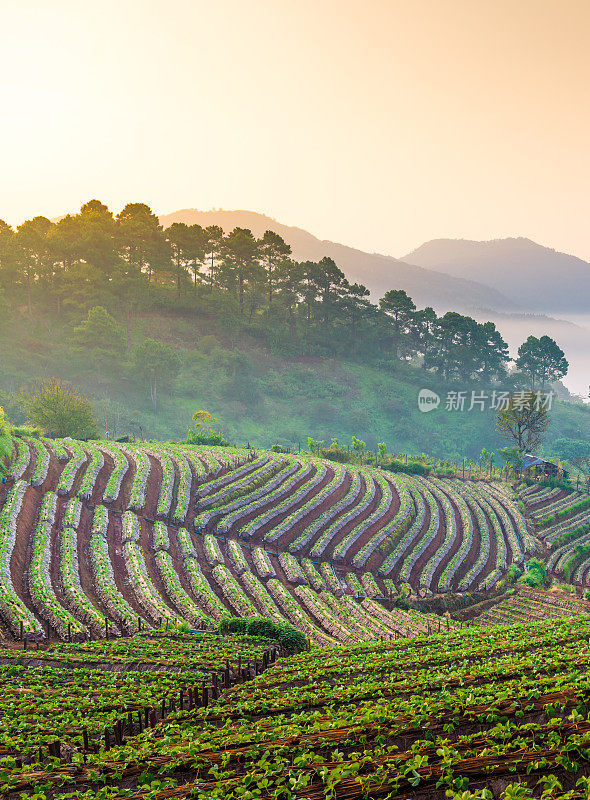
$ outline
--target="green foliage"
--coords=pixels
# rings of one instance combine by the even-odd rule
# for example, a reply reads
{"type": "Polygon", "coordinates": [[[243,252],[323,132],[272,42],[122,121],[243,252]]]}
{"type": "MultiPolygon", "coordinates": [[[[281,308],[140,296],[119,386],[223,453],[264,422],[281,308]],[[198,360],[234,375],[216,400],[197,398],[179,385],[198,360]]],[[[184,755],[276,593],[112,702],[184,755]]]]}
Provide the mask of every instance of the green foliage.
{"type": "Polygon", "coordinates": [[[309,649],[309,641],[304,634],[288,624],[279,625],[264,617],[245,618],[227,617],[219,622],[218,631],[221,634],[234,633],[247,634],[276,640],[286,649],[292,652],[301,652],[309,649]]]}
{"type": "Polygon", "coordinates": [[[193,445],[224,446],[228,446],[228,442],[222,436],[221,431],[215,430],[213,426],[217,424],[217,420],[208,412],[204,410],[199,410],[193,414],[194,428],[187,427],[187,443],[193,445]]]}
{"type": "Polygon", "coordinates": [[[85,440],[98,438],[98,429],[92,406],[89,400],[77,393],[74,389],[64,382],[53,379],[41,383],[35,388],[29,391],[23,390],[22,395],[23,401],[30,423],[37,426],[50,437],[63,438],[68,437],[85,440]]]}
{"type": "Polygon", "coordinates": [[[0,286],[0,333],[3,333],[8,327],[10,323],[11,310],[8,302],[6,298],[4,290],[0,286]]]}
{"type": "MultiPolygon", "coordinates": [[[[461,380],[461,389],[492,390],[505,373],[505,344],[493,326],[453,312],[440,317],[431,308],[419,309],[403,289],[392,287],[377,305],[369,300],[365,287],[350,283],[331,258],[297,263],[279,235],[267,231],[258,238],[244,228],[224,233],[220,227],[176,224],[164,231],[146,203],[130,203],[116,216],[99,200],[90,200],[76,213],[54,223],[42,216],[27,221],[15,232],[5,223],[0,224],[0,283],[7,299],[0,317],[10,314],[10,348],[3,348],[0,388],[13,391],[14,386],[50,375],[79,383],[82,392],[100,402],[101,413],[113,409],[107,428],[154,438],[183,438],[184,422],[195,407],[216,407],[227,439],[291,447],[303,444],[308,433],[316,441],[329,441],[330,432],[349,442],[352,435],[374,452],[379,442],[407,451],[426,450],[440,457],[474,457],[483,444],[494,448],[500,441],[490,414],[450,415],[442,407],[430,415],[417,414],[416,395],[426,378],[434,391],[445,394],[451,381],[461,380]],[[163,354],[135,349],[146,337],[171,349],[163,354]]],[[[586,409],[557,403],[550,438],[588,429],[586,409]]],[[[1,398],[12,421],[21,422],[20,412],[1,398]]],[[[341,452],[332,451],[330,458],[344,460],[341,452]]]]}
{"type": "Polygon", "coordinates": [[[560,535],[552,542],[553,549],[555,549],[570,541],[578,538],[590,532],[590,523],[578,526],[573,530],[560,535]]]}
{"type": "Polygon", "coordinates": [[[569,366],[563,352],[552,338],[546,335],[539,338],[531,335],[519,348],[516,363],[517,368],[528,376],[533,390],[538,382],[543,386],[547,383],[555,382],[566,375],[569,366]]]}
{"type": "Polygon", "coordinates": [[[577,544],[573,549],[573,553],[566,561],[563,567],[563,573],[566,580],[570,579],[576,565],[585,557],[590,553],[590,544],[577,544]]]}
{"type": "Polygon", "coordinates": [[[500,449],[499,454],[507,465],[515,469],[520,469],[523,467],[524,463],[522,455],[518,447],[514,446],[510,447],[508,446],[500,449]]]}
{"type": "Polygon", "coordinates": [[[512,563],[506,573],[506,574],[502,580],[498,582],[497,588],[498,592],[502,592],[511,586],[521,578],[522,574],[522,570],[518,564],[512,563]]]}
{"type": "Polygon", "coordinates": [[[12,441],[12,432],[10,424],[4,413],[4,409],[0,406],[0,474],[4,475],[8,474],[12,457],[13,446],[12,441]]]}
{"type": "Polygon", "coordinates": [[[414,461],[408,461],[408,463],[395,459],[383,464],[380,464],[381,469],[394,473],[403,473],[411,475],[415,475],[428,476],[432,470],[429,467],[421,463],[414,461]]]}
{"type": "Polygon", "coordinates": [[[102,305],[90,309],[87,318],[75,327],[72,339],[75,351],[89,358],[90,363],[99,370],[112,368],[117,359],[121,358],[125,350],[125,336],[123,328],[119,325],[111,314],[102,305]]]}
{"type": "Polygon", "coordinates": [[[181,359],[179,351],[175,348],[162,342],[147,338],[134,348],[133,355],[136,374],[141,377],[149,388],[150,396],[155,414],[158,409],[158,389],[168,388],[179,373],[181,368],[181,359]]]}
{"type": "Polygon", "coordinates": [[[520,579],[521,580],[528,585],[535,588],[545,588],[547,578],[545,566],[539,559],[533,558],[528,561],[526,565],[526,570],[520,579]]]}

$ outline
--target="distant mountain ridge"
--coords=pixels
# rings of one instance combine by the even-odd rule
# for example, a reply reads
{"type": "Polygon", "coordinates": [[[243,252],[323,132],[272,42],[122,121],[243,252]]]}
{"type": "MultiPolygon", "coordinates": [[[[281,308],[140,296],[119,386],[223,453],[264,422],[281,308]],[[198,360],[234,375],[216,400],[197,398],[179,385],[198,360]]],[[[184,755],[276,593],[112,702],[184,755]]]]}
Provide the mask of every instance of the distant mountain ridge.
{"type": "Polygon", "coordinates": [[[449,310],[468,311],[474,309],[494,309],[500,311],[515,310],[514,304],[494,287],[487,286],[469,278],[443,275],[440,270],[421,267],[389,256],[366,252],[334,242],[319,239],[301,228],[285,225],[268,216],[254,212],[238,210],[200,211],[196,209],[185,209],[160,216],[161,223],[165,228],[175,222],[183,222],[187,224],[218,225],[226,232],[236,227],[248,228],[259,238],[267,229],[279,233],[291,246],[296,260],[318,260],[325,256],[331,257],[345,274],[349,281],[361,283],[368,287],[375,301],[390,289],[405,289],[419,307],[432,306],[440,313],[449,310]]]}
{"type": "Polygon", "coordinates": [[[482,241],[439,239],[427,242],[404,257],[403,261],[457,278],[469,279],[496,289],[502,294],[507,295],[519,310],[557,314],[574,313],[588,313],[590,308],[590,264],[582,259],[543,246],[523,237],[482,241]]]}

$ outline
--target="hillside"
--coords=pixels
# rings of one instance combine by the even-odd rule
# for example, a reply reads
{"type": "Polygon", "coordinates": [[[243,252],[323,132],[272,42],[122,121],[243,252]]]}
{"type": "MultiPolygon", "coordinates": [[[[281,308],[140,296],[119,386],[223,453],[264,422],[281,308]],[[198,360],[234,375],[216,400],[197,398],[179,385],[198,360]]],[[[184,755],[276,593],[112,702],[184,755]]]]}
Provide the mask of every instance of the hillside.
{"type": "Polygon", "coordinates": [[[458,277],[441,276],[437,269],[426,269],[389,256],[365,252],[341,244],[319,239],[303,229],[285,225],[265,215],[247,211],[200,211],[196,209],[184,209],[173,213],[160,216],[160,223],[166,228],[176,221],[204,226],[219,225],[226,233],[237,227],[249,228],[257,238],[262,236],[266,230],[272,230],[280,234],[291,247],[295,259],[316,261],[325,256],[330,256],[344,272],[349,280],[367,286],[376,300],[392,288],[404,288],[420,308],[430,306],[439,312],[450,310],[470,310],[476,308],[506,310],[514,309],[514,304],[493,287],[481,285],[467,276],[458,277]]]}
{"type": "Polygon", "coordinates": [[[458,278],[472,280],[488,286],[509,297],[518,310],[543,312],[557,314],[587,314],[590,307],[590,264],[576,257],[540,245],[523,237],[494,240],[484,242],[464,240],[439,239],[427,242],[404,257],[402,261],[458,278]]]}
{"type": "MultiPolygon", "coordinates": [[[[7,637],[25,632],[65,637],[104,633],[107,619],[114,634],[184,620],[196,627],[210,627],[230,613],[248,617],[261,614],[278,622],[290,621],[318,645],[408,634],[428,628],[429,619],[379,605],[407,588],[416,597],[448,592],[484,592],[494,588],[512,564],[520,566],[541,548],[504,485],[390,474],[374,468],[343,466],[306,455],[149,443],[143,446],[17,438],[9,482],[1,487],[2,583],[0,631],[7,637]]],[[[569,501],[558,491],[540,496],[564,507],[569,501]]]]}
{"type": "Polygon", "coordinates": [[[588,699],[589,616],[574,615],[569,618],[530,620],[515,625],[457,629],[395,642],[376,642],[317,649],[287,657],[268,640],[245,637],[197,636],[175,632],[143,635],[117,643],[101,642],[57,646],[34,653],[0,646],[6,683],[1,702],[7,718],[2,734],[4,795],[9,800],[41,795],[56,800],[87,800],[92,797],[129,797],[135,800],[274,798],[297,800],[362,800],[368,797],[407,800],[527,800],[586,800],[590,725],[582,712],[588,699]],[[33,716],[29,705],[32,694],[37,702],[33,716]]]}
{"type": "Polygon", "coordinates": [[[535,555],[543,557],[552,576],[590,585],[589,496],[538,485],[518,485],[516,495],[506,484],[393,475],[373,468],[343,466],[310,456],[168,443],[120,444],[16,437],[9,480],[0,486],[0,664],[4,795],[10,800],[31,796],[75,800],[98,796],[156,800],[197,796],[204,800],[249,797],[255,783],[262,798],[282,797],[286,780],[297,800],[392,798],[445,800],[449,783],[474,797],[528,798],[536,786],[573,783],[585,772],[588,723],[580,712],[588,693],[590,604],[574,595],[501,580],[535,555]],[[248,635],[227,635],[230,627],[249,625],[248,635]]]}

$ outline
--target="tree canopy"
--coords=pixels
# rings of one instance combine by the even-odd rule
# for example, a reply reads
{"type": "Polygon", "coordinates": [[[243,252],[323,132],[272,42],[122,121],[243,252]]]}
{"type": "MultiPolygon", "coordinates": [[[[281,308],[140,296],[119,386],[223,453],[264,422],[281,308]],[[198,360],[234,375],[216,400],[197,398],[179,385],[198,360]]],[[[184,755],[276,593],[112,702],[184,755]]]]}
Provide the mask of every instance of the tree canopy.
{"type": "MultiPolygon", "coordinates": [[[[279,234],[268,229],[259,239],[249,229],[237,227],[226,233],[218,226],[187,225],[177,222],[164,230],[149,205],[133,201],[115,215],[96,198],[84,204],[78,214],[69,215],[54,223],[42,215],[25,221],[15,230],[0,220],[0,284],[9,307],[21,307],[24,301],[28,315],[49,308],[78,317],[73,337],[75,347],[87,348],[95,368],[104,371],[122,355],[122,327],[126,353],[132,352],[132,323],[135,311],[156,309],[161,313],[217,318],[233,333],[242,330],[263,340],[274,351],[288,357],[306,357],[371,359],[389,365],[401,361],[421,366],[443,380],[459,382],[479,380],[491,383],[504,379],[509,361],[507,345],[493,323],[480,321],[453,311],[439,317],[432,308],[418,309],[404,289],[393,287],[376,303],[363,284],[351,284],[333,258],[298,262],[293,258],[290,246],[279,234]]],[[[553,339],[531,337],[520,347],[517,366],[533,385],[557,380],[567,372],[567,361],[553,339]]],[[[138,368],[151,375],[152,392],[158,382],[168,380],[164,365],[155,370],[138,361],[138,368]]],[[[157,357],[153,344],[149,360],[157,357]]]]}
{"type": "Polygon", "coordinates": [[[84,440],[98,438],[98,428],[91,402],[86,398],[79,394],[66,383],[53,379],[43,382],[33,389],[22,391],[22,400],[30,423],[38,427],[50,437],[69,437],[84,440]]]}

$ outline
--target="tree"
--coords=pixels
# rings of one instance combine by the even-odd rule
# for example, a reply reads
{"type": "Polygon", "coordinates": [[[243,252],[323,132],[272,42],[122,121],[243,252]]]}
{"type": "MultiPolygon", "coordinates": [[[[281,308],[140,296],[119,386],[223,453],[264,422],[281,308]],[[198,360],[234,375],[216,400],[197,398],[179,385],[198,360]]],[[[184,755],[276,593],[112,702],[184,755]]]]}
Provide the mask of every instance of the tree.
{"type": "Polygon", "coordinates": [[[67,215],[54,224],[48,233],[47,239],[50,255],[50,265],[42,277],[43,281],[56,300],[57,312],[61,313],[64,299],[69,295],[70,303],[77,292],[81,294],[80,300],[85,304],[88,296],[96,291],[96,281],[90,281],[90,271],[86,262],[81,257],[82,223],[79,215],[75,216],[67,215]]]}
{"type": "Polygon", "coordinates": [[[393,333],[393,348],[395,357],[398,356],[402,338],[408,332],[416,310],[416,306],[405,290],[389,290],[378,303],[381,310],[389,319],[393,333]]]}
{"type": "Polygon", "coordinates": [[[166,239],[157,217],[145,203],[128,203],[117,216],[118,230],[122,247],[123,258],[131,271],[147,274],[149,284],[156,271],[170,272],[171,260],[170,244],[166,239]]]}
{"type": "Polygon", "coordinates": [[[189,226],[184,223],[174,222],[165,232],[166,238],[171,247],[172,259],[175,268],[177,288],[177,297],[180,298],[182,280],[186,277],[189,260],[190,237],[189,236],[189,226]]]}
{"type": "Polygon", "coordinates": [[[279,265],[283,262],[288,259],[291,253],[291,248],[280,235],[273,231],[267,230],[260,241],[259,246],[260,255],[266,271],[267,293],[269,308],[271,304],[275,282],[275,274],[279,265]]]}
{"type": "Polygon", "coordinates": [[[93,366],[103,373],[107,369],[113,367],[117,359],[121,357],[125,350],[125,334],[123,329],[104,307],[99,306],[91,308],[86,319],[73,329],[73,342],[76,349],[83,354],[88,357],[93,366]]]}
{"type": "Polygon", "coordinates": [[[178,350],[162,342],[147,338],[140,344],[134,348],[134,361],[137,374],[142,377],[148,386],[154,413],[157,414],[158,408],[158,389],[172,382],[180,372],[181,360],[178,350]]]}
{"type": "Polygon", "coordinates": [[[26,287],[29,318],[32,322],[32,285],[42,272],[44,263],[48,258],[49,253],[48,249],[47,236],[52,224],[46,217],[38,216],[21,224],[17,229],[18,262],[19,266],[18,270],[21,281],[26,287]]]}
{"type": "Polygon", "coordinates": [[[7,328],[11,309],[9,304],[5,296],[4,290],[0,286],[0,334],[7,328]]]}
{"type": "Polygon", "coordinates": [[[540,381],[542,389],[548,383],[554,382],[564,377],[567,373],[569,366],[564,354],[555,341],[545,334],[540,339],[530,335],[527,340],[519,348],[516,363],[517,368],[529,377],[531,387],[534,391],[537,382],[540,381]]]}
{"type": "Polygon", "coordinates": [[[26,411],[28,422],[38,427],[51,437],[70,437],[78,439],[93,439],[98,437],[98,429],[91,402],[65,383],[53,378],[40,384],[33,390],[21,390],[22,401],[26,411]]]}
{"type": "Polygon", "coordinates": [[[14,282],[17,267],[16,250],[16,235],[13,229],[4,221],[0,219],[0,286],[6,288],[14,282]]]}
{"type": "Polygon", "coordinates": [[[276,270],[277,287],[280,300],[287,312],[287,319],[289,327],[289,338],[293,340],[295,333],[295,310],[302,297],[301,293],[304,276],[304,269],[302,264],[289,259],[284,259],[278,266],[276,270]]]}
{"type": "Polygon", "coordinates": [[[508,447],[508,446],[501,449],[499,452],[500,457],[505,461],[507,467],[511,467],[516,470],[520,470],[524,464],[522,454],[517,446],[508,447]]]}
{"type": "Polygon", "coordinates": [[[541,444],[549,422],[549,413],[545,404],[540,401],[539,395],[533,392],[524,392],[511,395],[506,408],[500,408],[497,413],[497,427],[500,433],[517,447],[520,454],[527,452],[533,453],[541,444]]]}
{"type": "Polygon", "coordinates": [[[200,273],[200,269],[205,255],[205,234],[202,227],[196,224],[191,226],[181,223],[173,223],[165,232],[165,236],[171,247],[172,255],[172,261],[175,267],[177,290],[177,297],[180,298],[182,280],[186,277],[188,269],[192,272],[194,280],[194,287],[197,287],[197,277],[200,273]]]}
{"type": "Polygon", "coordinates": [[[239,313],[243,315],[245,286],[248,281],[255,281],[260,278],[260,267],[258,263],[258,242],[249,229],[235,227],[224,241],[224,251],[226,258],[226,276],[228,283],[237,285],[239,313]]]}
{"type": "Polygon", "coordinates": [[[458,379],[467,381],[473,378],[486,379],[499,378],[505,375],[505,365],[508,360],[508,347],[495,327],[494,323],[479,323],[471,317],[454,312],[448,312],[433,324],[433,338],[427,351],[424,355],[424,364],[426,368],[435,368],[440,376],[446,379],[458,379]]]}
{"type": "Polygon", "coordinates": [[[216,281],[217,273],[217,261],[222,249],[224,234],[223,229],[219,226],[213,225],[205,228],[203,232],[203,245],[207,260],[209,271],[209,275],[210,289],[212,289],[216,281]]]}
{"type": "Polygon", "coordinates": [[[93,284],[100,283],[106,284],[121,265],[120,248],[120,232],[112,213],[107,206],[94,199],[82,205],[79,215],[73,219],[79,224],[78,239],[79,255],[89,266],[89,275],[93,284]]]}
{"type": "Polygon", "coordinates": [[[224,446],[228,446],[228,442],[223,437],[221,432],[213,427],[217,425],[217,419],[208,412],[204,410],[199,410],[193,414],[192,418],[194,423],[194,428],[188,427],[187,443],[193,445],[224,446]]]}
{"type": "Polygon", "coordinates": [[[352,435],[352,446],[354,451],[356,452],[360,459],[361,464],[363,463],[365,450],[366,448],[366,443],[358,438],[352,435]]]}
{"type": "Polygon", "coordinates": [[[564,437],[556,440],[553,444],[553,450],[559,454],[560,458],[566,460],[580,471],[585,477],[590,477],[590,441],[586,440],[577,440],[564,437]]]}

